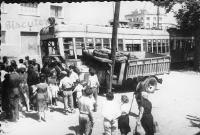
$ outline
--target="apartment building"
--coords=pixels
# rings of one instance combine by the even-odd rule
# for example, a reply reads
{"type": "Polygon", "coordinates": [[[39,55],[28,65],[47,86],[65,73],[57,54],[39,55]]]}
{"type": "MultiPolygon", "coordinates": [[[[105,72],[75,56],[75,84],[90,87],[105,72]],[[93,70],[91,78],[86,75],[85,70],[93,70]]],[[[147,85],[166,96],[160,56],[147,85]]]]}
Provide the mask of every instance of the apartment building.
{"type": "Polygon", "coordinates": [[[31,59],[34,58],[41,62],[40,45],[40,38],[39,34],[41,29],[49,25],[48,18],[51,17],[55,17],[56,21],[57,22],[68,21],[68,3],[52,3],[46,2],[48,3],[24,3],[16,4],[18,3],[11,4],[1,3],[1,38],[0,53],[0,57],[5,56],[16,59],[19,58],[23,58],[26,56],[30,56],[31,59]]]}
{"type": "Polygon", "coordinates": [[[128,20],[129,20],[129,26],[132,28],[137,28],[150,29],[154,29],[158,28],[159,25],[159,29],[168,29],[168,28],[173,26],[174,24],[169,23],[167,19],[167,15],[162,13],[158,13],[160,14],[158,16],[156,12],[152,13],[151,13],[146,10],[136,10],[131,13],[132,14],[125,15],[125,19],[128,20]]]}

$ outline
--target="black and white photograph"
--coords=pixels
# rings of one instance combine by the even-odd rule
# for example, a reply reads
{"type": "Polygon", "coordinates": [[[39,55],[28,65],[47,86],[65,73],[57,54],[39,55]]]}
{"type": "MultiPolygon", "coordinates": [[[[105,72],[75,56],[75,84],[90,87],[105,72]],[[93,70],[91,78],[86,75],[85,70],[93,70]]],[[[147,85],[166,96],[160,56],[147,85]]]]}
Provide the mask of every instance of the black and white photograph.
{"type": "Polygon", "coordinates": [[[44,2],[22,1],[17,3],[1,2],[0,71],[0,135],[200,135],[200,0],[177,0],[125,1],[75,1],[50,1],[44,2]]]}

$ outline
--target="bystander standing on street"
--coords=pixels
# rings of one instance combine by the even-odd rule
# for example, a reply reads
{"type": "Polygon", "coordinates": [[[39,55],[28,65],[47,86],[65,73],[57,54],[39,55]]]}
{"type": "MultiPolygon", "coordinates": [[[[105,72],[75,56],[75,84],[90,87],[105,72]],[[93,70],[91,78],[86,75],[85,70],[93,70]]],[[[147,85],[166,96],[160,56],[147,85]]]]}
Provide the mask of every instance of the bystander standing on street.
{"type": "Polygon", "coordinates": [[[92,133],[92,131],[94,123],[93,113],[92,111],[93,107],[93,103],[92,96],[93,92],[91,88],[87,87],[85,91],[83,96],[79,99],[79,106],[78,104],[79,110],[79,134],[81,135],[85,134],[86,135],[91,135],[92,133]]]}
{"type": "Polygon", "coordinates": [[[104,118],[103,122],[104,128],[104,134],[107,135],[117,135],[118,133],[118,123],[117,118],[121,115],[120,108],[119,104],[115,101],[114,96],[115,95],[111,92],[110,92],[106,94],[106,100],[103,104],[102,110],[102,114],[104,118]]]}

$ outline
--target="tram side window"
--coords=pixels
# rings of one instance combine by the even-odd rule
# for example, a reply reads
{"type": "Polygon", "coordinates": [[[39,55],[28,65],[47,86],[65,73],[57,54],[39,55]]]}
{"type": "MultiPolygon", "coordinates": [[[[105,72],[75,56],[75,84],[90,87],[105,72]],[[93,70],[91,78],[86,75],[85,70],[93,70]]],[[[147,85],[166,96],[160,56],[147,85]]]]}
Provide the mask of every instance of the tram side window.
{"type": "Polygon", "coordinates": [[[118,39],[118,49],[119,51],[123,51],[123,39],[118,39]]]}
{"type": "Polygon", "coordinates": [[[150,40],[148,40],[148,52],[150,52],[151,54],[152,50],[152,41],[150,40]]]}
{"type": "Polygon", "coordinates": [[[65,58],[68,59],[74,59],[75,57],[73,46],[73,42],[72,38],[63,38],[63,42],[64,48],[65,58]]]}
{"type": "Polygon", "coordinates": [[[162,48],[161,47],[162,43],[161,45],[161,40],[157,40],[158,42],[157,46],[158,44],[157,48],[158,46],[158,53],[162,53],[162,48]]]}
{"type": "Polygon", "coordinates": [[[94,49],[94,43],[92,38],[86,38],[86,48],[89,49],[94,49]]]}
{"type": "Polygon", "coordinates": [[[100,38],[96,38],[95,41],[96,45],[95,43],[95,48],[97,49],[101,49],[102,47],[101,46],[101,42],[102,42],[100,38]]]}
{"type": "Polygon", "coordinates": [[[108,38],[104,38],[103,41],[103,47],[109,49],[110,49],[110,45],[109,40],[108,38]]]}
{"type": "Polygon", "coordinates": [[[169,47],[169,39],[167,39],[166,42],[166,52],[169,52],[170,48],[169,47]]]}
{"type": "Polygon", "coordinates": [[[143,51],[147,52],[147,40],[145,39],[143,39],[143,51]]]}
{"type": "Polygon", "coordinates": [[[84,39],[82,38],[75,38],[76,47],[77,55],[78,57],[82,56],[82,51],[84,47],[84,39]]]}
{"type": "MultiPolygon", "coordinates": [[[[170,39],[170,48],[171,50],[175,50],[174,39],[170,39]]],[[[167,40],[166,42],[166,47],[167,45],[167,40]]]]}
{"type": "Polygon", "coordinates": [[[119,51],[123,51],[123,39],[118,39],[118,49],[119,51]]]}
{"type": "Polygon", "coordinates": [[[176,40],[176,50],[179,50],[180,48],[180,40],[176,40]]]}
{"type": "Polygon", "coordinates": [[[162,53],[166,53],[166,47],[165,40],[162,40],[162,53]]]}
{"type": "Polygon", "coordinates": [[[154,38],[153,43],[153,53],[157,53],[157,51],[156,40],[154,38]]]}

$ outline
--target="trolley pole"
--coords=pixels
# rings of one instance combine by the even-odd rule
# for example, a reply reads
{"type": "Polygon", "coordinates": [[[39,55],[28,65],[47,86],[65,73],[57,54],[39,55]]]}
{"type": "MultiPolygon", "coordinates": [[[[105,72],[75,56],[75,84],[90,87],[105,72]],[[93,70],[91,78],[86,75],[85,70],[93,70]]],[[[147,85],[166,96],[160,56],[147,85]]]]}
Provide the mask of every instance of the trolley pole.
{"type": "Polygon", "coordinates": [[[119,1],[115,3],[115,11],[114,15],[113,28],[112,34],[111,49],[111,58],[112,62],[110,76],[109,88],[108,92],[112,92],[112,85],[114,70],[115,62],[116,54],[116,50],[117,46],[116,48],[117,42],[117,29],[118,31],[117,27],[118,29],[119,19],[120,5],[120,1],[119,1]]]}

